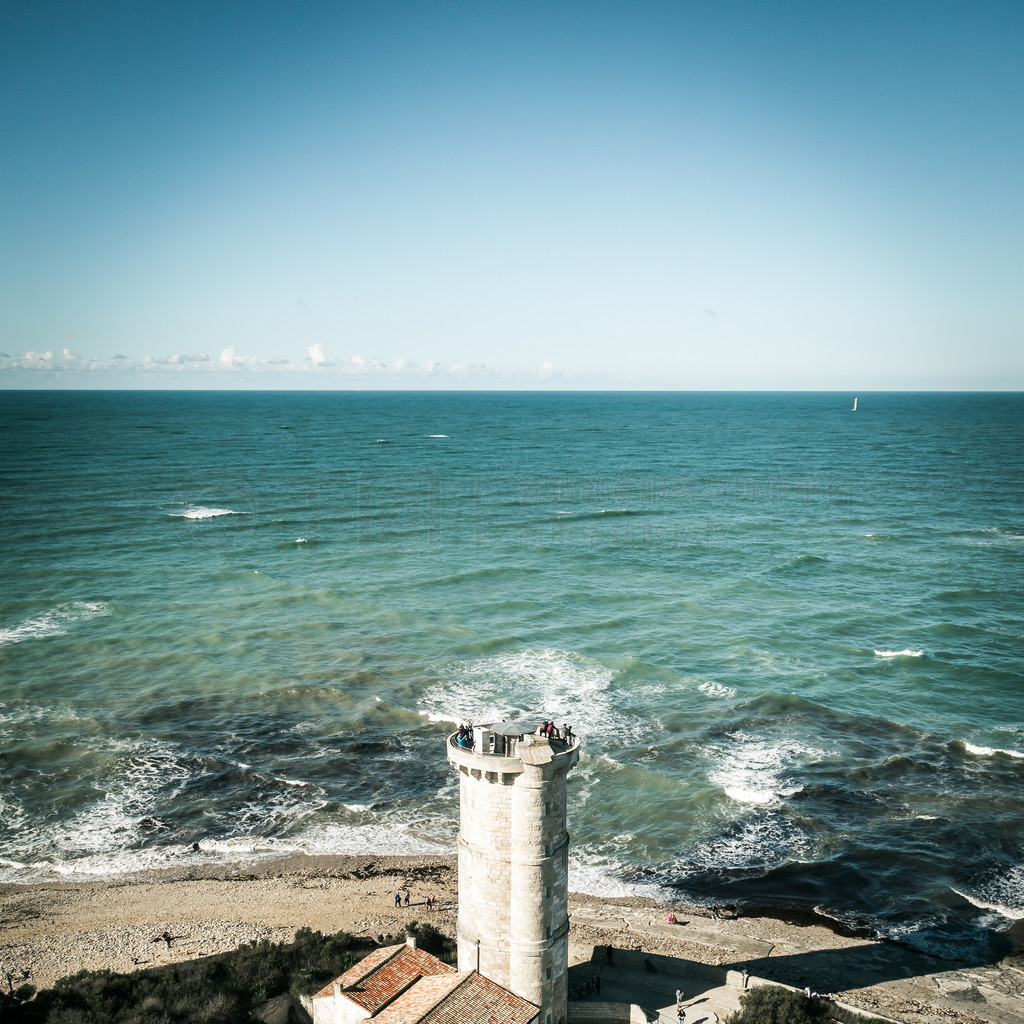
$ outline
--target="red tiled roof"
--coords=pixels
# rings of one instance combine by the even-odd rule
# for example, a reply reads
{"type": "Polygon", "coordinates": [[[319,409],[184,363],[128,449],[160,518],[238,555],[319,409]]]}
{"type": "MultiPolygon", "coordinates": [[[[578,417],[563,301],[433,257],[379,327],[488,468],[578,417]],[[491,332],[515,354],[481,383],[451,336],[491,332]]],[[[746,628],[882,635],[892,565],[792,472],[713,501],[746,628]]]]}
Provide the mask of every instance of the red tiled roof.
{"type": "Polygon", "coordinates": [[[464,980],[466,974],[453,972],[449,974],[439,974],[421,978],[413,985],[373,1018],[374,1024],[410,1024],[422,1018],[464,980]]]}
{"type": "MultiPolygon", "coordinates": [[[[364,1008],[372,1017],[397,995],[424,976],[455,974],[455,969],[423,950],[403,943],[395,946],[378,948],[335,980],[340,986],[343,995],[364,1008]]],[[[331,996],[335,982],[331,982],[315,995],[313,999],[331,996]]]]}
{"type": "Polygon", "coordinates": [[[430,977],[424,977],[374,1018],[374,1024],[529,1024],[539,1013],[538,1007],[474,971],[430,977]]]}

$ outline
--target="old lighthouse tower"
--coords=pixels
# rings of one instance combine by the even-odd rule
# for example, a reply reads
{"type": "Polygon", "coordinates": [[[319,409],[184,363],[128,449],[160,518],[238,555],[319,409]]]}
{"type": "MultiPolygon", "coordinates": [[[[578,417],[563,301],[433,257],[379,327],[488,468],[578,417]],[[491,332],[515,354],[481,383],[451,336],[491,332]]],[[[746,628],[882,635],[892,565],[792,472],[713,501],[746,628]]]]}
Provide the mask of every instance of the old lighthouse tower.
{"type": "Polygon", "coordinates": [[[460,828],[458,842],[458,970],[476,970],[541,1008],[538,1024],[566,1024],[568,991],[568,834],[566,828],[566,785],[568,772],[579,760],[579,739],[542,736],[536,723],[504,722],[476,729],[470,745],[454,734],[447,739],[447,757],[460,773],[460,828]]]}

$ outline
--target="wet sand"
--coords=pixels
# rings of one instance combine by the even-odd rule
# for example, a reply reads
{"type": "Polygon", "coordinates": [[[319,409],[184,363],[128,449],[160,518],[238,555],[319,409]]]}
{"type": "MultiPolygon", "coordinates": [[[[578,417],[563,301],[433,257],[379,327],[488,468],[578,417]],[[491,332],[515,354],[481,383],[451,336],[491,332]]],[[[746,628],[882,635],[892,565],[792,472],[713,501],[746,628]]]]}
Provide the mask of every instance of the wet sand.
{"type": "MultiPolygon", "coordinates": [[[[454,935],[457,905],[456,868],[450,857],[292,857],[256,865],[213,865],[140,874],[108,882],[0,884],[0,981],[26,979],[40,989],[81,969],[128,971],[215,954],[254,940],[289,941],[301,926],[327,933],[342,930],[374,937],[399,933],[413,920],[432,923],[440,930],[454,935]],[[395,908],[394,892],[410,893],[410,907],[395,908]],[[427,910],[427,896],[437,899],[437,910],[427,910]]],[[[955,965],[918,954],[898,944],[840,934],[820,922],[767,915],[715,918],[705,907],[665,906],[646,899],[614,898],[571,895],[570,960],[574,977],[588,977],[612,946],[613,968],[603,967],[607,984],[601,999],[624,998],[657,1009],[663,988],[680,981],[684,990],[704,992],[699,1005],[729,1008],[738,992],[724,983],[729,970],[834,994],[847,1004],[897,1019],[925,1024],[1024,1024],[1024,959],[1019,950],[993,962],[955,965]],[[654,976],[642,968],[645,958],[658,968],[654,976]],[[671,911],[679,923],[667,923],[671,911]]]]}

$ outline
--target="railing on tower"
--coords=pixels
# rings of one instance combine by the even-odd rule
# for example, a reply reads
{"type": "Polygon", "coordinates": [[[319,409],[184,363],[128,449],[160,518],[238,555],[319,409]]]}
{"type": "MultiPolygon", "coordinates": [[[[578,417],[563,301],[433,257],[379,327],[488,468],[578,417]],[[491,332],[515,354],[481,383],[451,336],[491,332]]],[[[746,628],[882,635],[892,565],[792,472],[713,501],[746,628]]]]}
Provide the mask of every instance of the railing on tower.
{"type": "Polygon", "coordinates": [[[579,745],[579,737],[569,729],[555,729],[549,734],[542,732],[542,722],[499,722],[456,731],[448,737],[449,744],[457,749],[478,754],[499,757],[515,757],[517,744],[525,736],[531,736],[534,742],[549,742],[553,753],[559,754],[570,750],[579,745]]]}

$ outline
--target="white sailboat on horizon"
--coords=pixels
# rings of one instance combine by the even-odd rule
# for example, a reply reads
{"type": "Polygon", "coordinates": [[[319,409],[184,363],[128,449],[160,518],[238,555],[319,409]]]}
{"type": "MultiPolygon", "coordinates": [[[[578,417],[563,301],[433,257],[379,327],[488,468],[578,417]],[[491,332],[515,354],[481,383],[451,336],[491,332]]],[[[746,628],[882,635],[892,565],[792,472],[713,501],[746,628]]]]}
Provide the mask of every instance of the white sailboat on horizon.
{"type": "Polygon", "coordinates": [[[858,397],[855,397],[853,403],[852,411],[857,411],[858,407],[858,397]]]}

